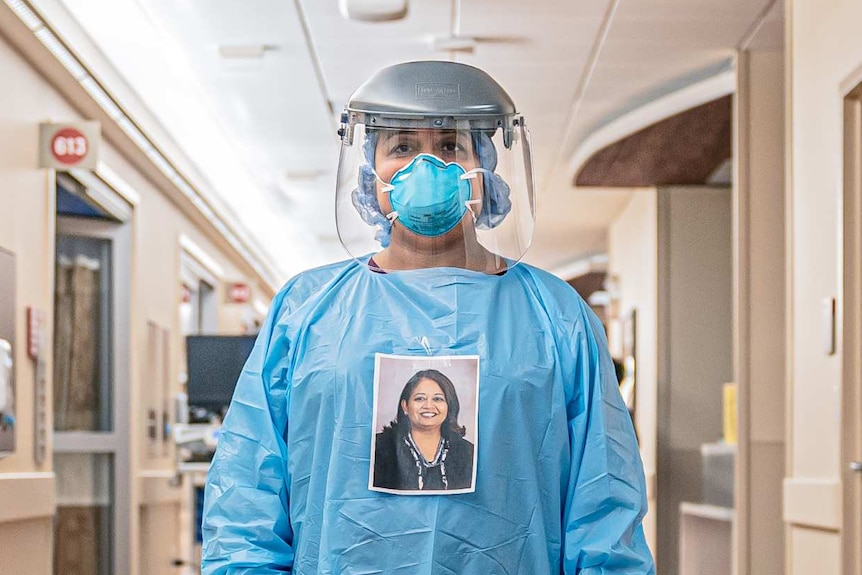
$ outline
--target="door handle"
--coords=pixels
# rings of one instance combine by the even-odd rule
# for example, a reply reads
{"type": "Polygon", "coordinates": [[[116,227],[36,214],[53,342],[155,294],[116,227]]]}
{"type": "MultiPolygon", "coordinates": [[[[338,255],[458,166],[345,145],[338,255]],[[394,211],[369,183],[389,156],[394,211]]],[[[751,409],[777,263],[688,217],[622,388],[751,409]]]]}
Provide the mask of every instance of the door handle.
{"type": "Polygon", "coordinates": [[[850,470],[856,472],[862,473],[862,461],[852,461],[849,465],[850,470]]]}

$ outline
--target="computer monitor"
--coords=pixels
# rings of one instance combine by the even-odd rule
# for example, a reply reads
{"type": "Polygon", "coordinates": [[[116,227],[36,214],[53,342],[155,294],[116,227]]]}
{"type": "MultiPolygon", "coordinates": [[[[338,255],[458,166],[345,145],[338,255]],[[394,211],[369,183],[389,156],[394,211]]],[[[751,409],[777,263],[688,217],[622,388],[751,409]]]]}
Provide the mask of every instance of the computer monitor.
{"type": "Polygon", "coordinates": [[[224,412],[230,403],[236,384],[244,365],[252,350],[256,336],[252,335],[231,336],[197,335],[186,337],[188,377],[187,383],[188,403],[190,407],[201,408],[217,413],[224,412]]]}

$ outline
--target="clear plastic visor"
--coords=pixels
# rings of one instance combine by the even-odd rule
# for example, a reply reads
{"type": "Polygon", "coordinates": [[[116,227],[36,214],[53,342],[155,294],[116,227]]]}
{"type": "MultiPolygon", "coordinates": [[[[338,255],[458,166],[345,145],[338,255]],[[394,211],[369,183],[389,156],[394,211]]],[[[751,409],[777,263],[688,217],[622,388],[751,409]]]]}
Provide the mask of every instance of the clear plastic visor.
{"type": "Polygon", "coordinates": [[[466,121],[463,129],[400,128],[369,128],[361,124],[353,125],[351,136],[342,139],[336,198],[336,221],[341,242],[351,256],[367,264],[375,271],[386,272],[433,267],[455,267],[492,274],[503,273],[521,260],[532,241],[534,226],[534,198],[529,135],[525,127],[516,125],[504,142],[503,129],[494,131],[471,129],[466,121]]]}

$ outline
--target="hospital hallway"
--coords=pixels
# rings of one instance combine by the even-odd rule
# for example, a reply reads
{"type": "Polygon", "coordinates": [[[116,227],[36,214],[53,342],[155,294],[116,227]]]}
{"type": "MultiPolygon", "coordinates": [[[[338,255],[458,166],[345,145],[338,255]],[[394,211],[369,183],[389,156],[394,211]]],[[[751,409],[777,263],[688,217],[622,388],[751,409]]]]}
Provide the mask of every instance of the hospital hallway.
{"type": "Polygon", "coordinates": [[[0,0],[0,575],[192,575],[207,562],[202,522],[208,508],[213,573],[452,575],[463,558],[466,575],[540,575],[546,560],[559,575],[862,575],[862,1],[838,0],[0,0]],[[555,374],[546,393],[534,374],[592,373],[607,396],[582,405],[580,384],[555,374]],[[408,551],[428,526],[398,529],[459,501],[468,521],[435,517],[429,547],[408,551]],[[287,563],[254,569],[243,539],[260,539],[287,563]],[[386,473],[409,473],[415,488],[378,484],[382,464],[397,452],[413,456],[386,473]],[[587,499],[602,491],[617,508],[593,525],[587,499]],[[548,484],[527,485],[546,474],[569,495],[547,516],[548,484]],[[612,531],[641,499],[646,503],[641,530],[612,531]],[[432,257],[397,260],[399,246],[429,246],[441,236],[432,257]],[[219,443],[227,458],[203,501],[208,471],[219,443]],[[579,444],[594,480],[553,475],[580,466],[579,444]],[[656,568],[624,567],[639,543],[656,568]],[[224,536],[229,504],[239,511],[237,540],[224,536]],[[232,475],[246,472],[271,499],[261,500],[232,475]],[[419,186],[434,176],[451,206],[419,186]],[[481,508],[481,498],[505,498],[502,512],[481,508]],[[429,449],[399,424],[437,438],[429,449]],[[380,503],[350,517],[349,500],[380,503]],[[233,548],[235,570],[214,567],[233,548]],[[407,300],[417,285],[434,299],[407,300]],[[350,560],[363,551],[378,564],[350,560]],[[435,491],[405,498],[405,489],[435,491]]]}

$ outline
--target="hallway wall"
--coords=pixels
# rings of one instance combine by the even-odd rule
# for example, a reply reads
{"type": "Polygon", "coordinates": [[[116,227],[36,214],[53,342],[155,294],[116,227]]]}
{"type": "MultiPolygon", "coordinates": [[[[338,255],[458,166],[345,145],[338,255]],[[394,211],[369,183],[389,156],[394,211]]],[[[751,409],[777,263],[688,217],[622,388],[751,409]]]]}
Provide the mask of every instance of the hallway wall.
{"type": "Polygon", "coordinates": [[[829,355],[824,351],[822,331],[824,302],[837,297],[839,319],[841,315],[841,218],[844,94],[862,79],[859,73],[862,62],[862,4],[857,2],[810,0],[790,0],[787,7],[790,93],[788,123],[791,168],[789,172],[788,205],[791,219],[789,257],[791,285],[789,308],[789,352],[792,359],[788,374],[789,420],[788,476],[785,482],[784,518],[788,525],[788,574],[797,575],[809,573],[842,574],[840,558],[842,509],[841,476],[845,463],[841,458],[841,353],[860,353],[842,348],[840,324],[836,353],[829,355]]]}

